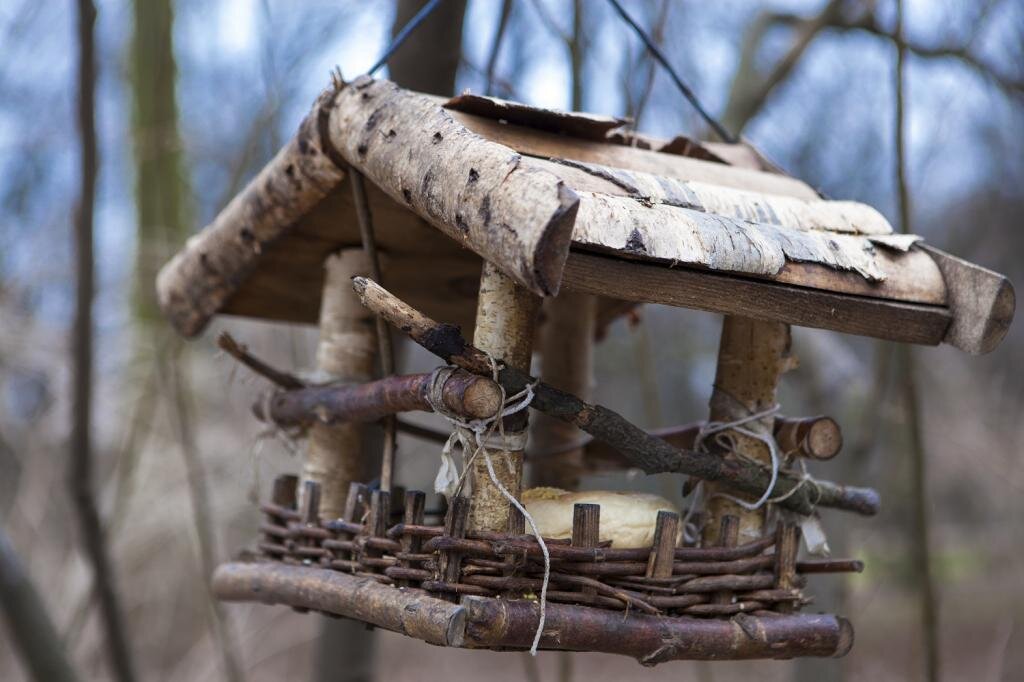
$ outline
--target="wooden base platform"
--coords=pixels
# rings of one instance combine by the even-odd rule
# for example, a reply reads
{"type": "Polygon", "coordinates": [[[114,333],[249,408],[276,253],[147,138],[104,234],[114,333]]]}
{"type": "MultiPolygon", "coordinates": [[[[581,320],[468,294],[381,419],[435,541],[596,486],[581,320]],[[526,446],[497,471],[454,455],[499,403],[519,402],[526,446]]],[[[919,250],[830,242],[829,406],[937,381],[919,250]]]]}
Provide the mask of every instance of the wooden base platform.
{"type": "MultiPolygon", "coordinates": [[[[419,589],[388,587],[369,577],[354,576],[311,566],[286,564],[270,561],[228,563],[218,568],[213,577],[213,592],[223,601],[256,601],[268,604],[280,604],[347,617],[442,646],[499,650],[528,650],[539,620],[539,603],[525,599],[502,599],[466,596],[457,604],[436,598],[419,589]]],[[[786,659],[796,657],[842,657],[853,647],[853,629],[847,620],[833,615],[807,614],[740,614],[730,619],[651,616],[548,602],[540,649],[601,652],[630,656],[648,666],[672,660],[786,659]]]]}

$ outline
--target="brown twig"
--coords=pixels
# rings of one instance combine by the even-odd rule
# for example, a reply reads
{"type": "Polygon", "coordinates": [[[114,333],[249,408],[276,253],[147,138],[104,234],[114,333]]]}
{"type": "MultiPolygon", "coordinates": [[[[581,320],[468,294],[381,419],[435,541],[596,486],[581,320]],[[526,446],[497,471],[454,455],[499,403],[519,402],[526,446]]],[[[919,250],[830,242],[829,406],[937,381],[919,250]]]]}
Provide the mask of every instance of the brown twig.
{"type": "MultiPolygon", "coordinates": [[[[938,616],[934,580],[931,568],[930,527],[926,487],[926,464],[921,419],[914,367],[914,355],[910,346],[902,345],[898,348],[899,366],[911,454],[911,496],[913,503],[911,530],[912,561],[918,578],[918,598],[924,648],[925,675],[928,682],[937,682],[940,678],[940,667],[938,633],[938,616]]],[[[896,0],[896,24],[893,37],[896,45],[895,94],[895,114],[896,180],[901,231],[908,233],[911,226],[911,210],[906,170],[905,54],[908,49],[903,39],[904,1],[896,0]]]]}
{"type": "MultiPolygon", "coordinates": [[[[679,449],[637,427],[617,413],[602,406],[589,404],[572,395],[538,381],[521,370],[505,366],[499,372],[499,382],[511,396],[532,385],[534,397],[531,406],[557,418],[570,422],[594,436],[612,445],[647,473],[676,472],[688,473],[707,480],[727,482],[741,492],[762,494],[770,481],[770,473],[765,467],[739,459],[728,459],[700,452],[679,449]]],[[[365,306],[407,334],[416,342],[445,361],[477,374],[489,376],[492,370],[491,359],[486,353],[468,344],[457,327],[435,322],[388,292],[370,279],[356,276],[353,286],[365,306]]],[[[877,514],[879,503],[877,493],[870,489],[847,487],[824,481],[799,479],[781,472],[772,494],[787,497],[779,500],[779,505],[807,514],[817,505],[843,509],[867,515],[877,514]]]]}
{"type": "MultiPolygon", "coordinates": [[[[363,247],[370,262],[370,269],[374,280],[381,281],[382,273],[376,243],[374,229],[362,173],[354,167],[350,169],[350,179],[363,247]]],[[[380,486],[383,491],[391,491],[396,445],[396,418],[392,415],[384,418],[384,437],[380,476],[380,486]]],[[[379,359],[383,377],[389,377],[395,372],[395,364],[394,351],[388,326],[378,316],[375,320],[379,359]]]]}
{"type": "Polygon", "coordinates": [[[512,0],[503,0],[500,11],[498,24],[496,30],[495,36],[492,42],[491,49],[487,62],[485,72],[485,84],[484,93],[489,96],[493,95],[493,88],[495,81],[495,71],[503,40],[508,24],[512,8],[512,0]]]}
{"type": "Polygon", "coordinates": [[[98,160],[95,120],[95,94],[96,76],[94,30],[96,10],[92,0],[78,0],[78,121],[81,144],[80,171],[81,190],[75,218],[76,265],[76,307],[73,337],[74,371],[72,393],[72,428],[69,457],[68,486],[76,510],[83,548],[92,566],[95,590],[100,607],[112,672],[120,682],[130,682],[135,679],[134,667],[115,586],[116,582],[93,492],[94,480],[91,425],[92,413],[94,262],[93,251],[93,219],[98,160]]]}
{"type": "Polygon", "coordinates": [[[209,492],[206,483],[206,477],[191,424],[188,392],[184,376],[177,366],[177,353],[163,361],[164,380],[172,401],[173,422],[186,471],[187,481],[191,500],[194,532],[196,536],[202,573],[207,591],[207,605],[213,638],[219,647],[224,678],[233,682],[241,682],[244,678],[239,660],[237,639],[231,622],[210,590],[207,581],[216,568],[216,551],[209,492]]]}
{"type": "Polygon", "coordinates": [[[218,347],[239,362],[254,372],[280,387],[286,389],[298,389],[306,387],[306,383],[294,376],[273,367],[251,354],[245,346],[238,343],[228,332],[224,331],[217,338],[218,347]]]}
{"type": "MultiPolygon", "coordinates": [[[[389,377],[359,385],[343,384],[317,386],[277,392],[267,400],[258,400],[251,407],[257,418],[282,426],[304,425],[317,421],[328,424],[350,421],[368,422],[391,416],[401,412],[434,410],[428,396],[432,389],[433,373],[389,377]]],[[[492,418],[501,406],[501,389],[493,380],[456,369],[442,385],[439,397],[446,408],[468,420],[492,418]]],[[[439,434],[443,442],[448,436],[439,434]]]]}

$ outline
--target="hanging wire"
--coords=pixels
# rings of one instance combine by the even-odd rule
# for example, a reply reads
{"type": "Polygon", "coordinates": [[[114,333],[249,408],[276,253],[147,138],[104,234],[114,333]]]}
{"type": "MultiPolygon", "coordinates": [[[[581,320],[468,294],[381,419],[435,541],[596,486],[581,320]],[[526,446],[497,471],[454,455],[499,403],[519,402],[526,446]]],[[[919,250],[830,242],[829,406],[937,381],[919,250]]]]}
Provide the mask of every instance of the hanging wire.
{"type": "Polygon", "coordinates": [[[664,54],[642,28],[627,12],[618,0],[609,0],[609,2],[621,17],[633,30],[643,42],[650,53],[666,70],[678,88],[705,121],[722,140],[731,143],[738,143],[738,138],[727,131],[722,124],[709,114],[700,102],[694,92],[685,84],[671,65],[664,54]]]}
{"type": "Polygon", "coordinates": [[[405,26],[400,31],[394,38],[376,63],[368,70],[367,74],[372,76],[377,71],[386,64],[389,59],[408,37],[436,8],[441,2],[441,0],[429,0],[405,26]]]}

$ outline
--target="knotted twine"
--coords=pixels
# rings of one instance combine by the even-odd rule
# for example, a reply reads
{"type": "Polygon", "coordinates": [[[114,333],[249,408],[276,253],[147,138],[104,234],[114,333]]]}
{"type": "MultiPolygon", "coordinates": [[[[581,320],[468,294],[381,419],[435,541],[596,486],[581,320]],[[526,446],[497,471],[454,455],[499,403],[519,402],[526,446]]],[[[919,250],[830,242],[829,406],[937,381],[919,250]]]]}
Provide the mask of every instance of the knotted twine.
{"type": "Polygon", "coordinates": [[[509,398],[498,380],[498,362],[485,351],[492,370],[492,378],[501,391],[500,407],[496,414],[486,419],[463,420],[444,404],[442,392],[445,383],[457,367],[449,366],[436,368],[432,374],[427,399],[433,410],[452,424],[454,429],[441,451],[441,462],[435,481],[435,492],[451,497],[460,494],[467,474],[476,458],[482,453],[490,480],[508,502],[520,512],[533,531],[543,555],[544,569],[540,599],[540,617],[530,650],[531,655],[536,656],[546,617],[546,601],[550,575],[550,558],[547,546],[532,516],[501,482],[496,475],[488,447],[516,452],[525,449],[527,435],[525,431],[513,434],[505,434],[503,422],[504,418],[526,409],[533,400],[533,390],[536,381],[509,398]],[[457,467],[451,454],[456,442],[462,446],[464,462],[462,474],[457,475],[457,467]],[[496,443],[491,440],[496,429],[499,436],[496,443]],[[465,454],[472,450],[472,455],[467,459],[465,454]]]}
{"type": "MultiPolygon", "coordinates": [[[[731,443],[724,443],[717,438],[724,432],[732,431],[762,442],[768,447],[771,459],[771,473],[769,482],[765,490],[758,500],[752,503],[723,492],[715,492],[711,497],[720,497],[728,500],[749,511],[755,511],[770,503],[776,503],[786,500],[807,483],[816,489],[820,500],[820,492],[806,468],[803,458],[799,460],[801,471],[800,481],[787,492],[774,497],[771,496],[777,484],[783,458],[777,442],[772,434],[743,427],[747,423],[755,422],[779,412],[780,405],[776,404],[766,409],[740,417],[732,421],[708,421],[699,430],[694,443],[694,450],[708,452],[705,440],[710,436],[716,436],[716,442],[738,456],[749,459],[746,455],[737,452],[731,443]]],[[[690,505],[683,519],[684,537],[691,542],[696,540],[696,529],[688,529],[688,523],[700,501],[703,491],[703,480],[694,487],[690,505]]],[[[712,396],[712,403],[728,400],[735,404],[740,403],[716,388],[712,396]]],[[[814,521],[814,514],[804,517],[804,521],[814,521]]],[[[808,549],[815,553],[811,548],[808,542],[808,549]]],[[[823,543],[825,547],[827,553],[827,543],[823,543]]],[[[741,405],[741,409],[747,409],[741,405]]]]}

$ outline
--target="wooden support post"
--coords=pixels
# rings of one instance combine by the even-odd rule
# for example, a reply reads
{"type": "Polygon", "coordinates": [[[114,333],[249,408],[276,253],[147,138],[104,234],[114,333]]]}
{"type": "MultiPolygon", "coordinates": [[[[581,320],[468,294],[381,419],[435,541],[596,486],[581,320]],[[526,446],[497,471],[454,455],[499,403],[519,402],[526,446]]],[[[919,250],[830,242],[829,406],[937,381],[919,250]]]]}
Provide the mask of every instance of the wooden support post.
{"type": "MultiPolygon", "coordinates": [[[[597,300],[595,296],[565,291],[555,298],[546,299],[543,306],[544,321],[539,332],[540,368],[540,380],[556,388],[573,394],[586,401],[591,400],[593,355],[597,300]]],[[[531,420],[531,448],[540,451],[557,453],[530,460],[530,476],[533,485],[576,490],[584,468],[583,447],[565,449],[568,445],[581,439],[581,431],[574,425],[544,414],[535,414],[531,420]]]]}
{"type": "MultiPolygon", "coordinates": [[[[718,542],[717,546],[728,549],[737,546],[739,526],[739,520],[736,516],[730,515],[725,515],[721,517],[719,524],[718,542]]],[[[715,593],[712,598],[713,604],[731,604],[733,600],[733,592],[728,590],[715,593]]]]}
{"type": "Polygon", "coordinates": [[[285,474],[276,477],[273,484],[270,506],[263,507],[266,517],[261,529],[263,537],[257,546],[261,553],[269,557],[289,562],[289,534],[288,525],[296,514],[297,486],[298,479],[295,475],[285,474]]]}
{"type": "MultiPolygon", "coordinates": [[[[351,277],[370,273],[369,259],[361,249],[348,249],[329,257],[325,263],[325,276],[320,315],[320,338],[317,353],[317,365],[324,378],[360,382],[372,380],[377,346],[373,315],[363,307],[352,290],[351,277]]],[[[314,423],[310,429],[309,442],[301,473],[302,491],[307,480],[321,484],[320,512],[323,519],[336,519],[342,516],[350,483],[362,479],[366,473],[362,455],[364,425],[356,423],[326,424],[314,423]]]]}
{"type": "MultiPolygon", "coordinates": [[[[600,504],[574,504],[573,511],[573,521],[571,543],[572,547],[593,548],[599,546],[600,526],[600,504]]],[[[592,586],[584,586],[581,591],[588,596],[596,596],[596,589],[592,586]]],[[[670,564],[672,559],[670,554],[670,564]]]]}
{"type": "Polygon", "coordinates": [[[273,484],[271,499],[272,503],[286,509],[295,509],[297,502],[297,494],[298,478],[292,474],[283,474],[276,477],[273,484]]]}
{"type": "Polygon", "coordinates": [[[652,550],[649,557],[645,575],[649,578],[667,578],[672,575],[675,556],[675,550],[679,527],[680,519],[679,515],[673,512],[663,510],[658,512],[652,550]]]}
{"type": "MultiPolygon", "coordinates": [[[[373,490],[370,499],[370,509],[366,525],[364,530],[365,534],[363,540],[367,537],[380,538],[385,537],[390,519],[391,505],[390,492],[382,490],[373,490]]],[[[372,573],[383,573],[385,565],[381,558],[383,551],[367,544],[363,549],[363,557],[362,562],[372,573]]]]}
{"type": "MultiPolygon", "coordinates": [[[[714,389],[710,403],[710,417],[712,421],[731,422],[768,409],[774,405],[779,376],[788,369],[793,359],[790,354],[790,331],[786,324],[735,317],[725,317],[723,324],[714,389]]],[[[723,515],[733,515],[739,519],[738,542],[742,544],[761,538],[767,506],[752,512],[726,498],[716,495],[720,491],[736,494],[717,483],[707,482],[706,510],[702,541],[705,546],[719,546],[719,531],[723,515]]],[[[724,431],[724,435],[732,438],[736,454],[770,465],[771,456],[769,447],[760,440],[731,431],[724,431]]],[[[773,432],[774,415],[744,425],[745,429],[762,431],[770,436],[773,432]]],[[[757,495],[744,494],[743,499],[756,502],[757,495]]],[[[723,456],[736,457],[726,452],[723,456]]]]}
{"type": "MultiPolygon", "coordinates": [[[[774,567],[776,582],[776,588],[780,590],[793,590],[797,582],[797,558],[799,549],[800,531],[797,526],[780,522],[776,530],[775,562],[774,567]]],[[[789,613],[794,611],[794,602],[779,602],[778,611],[789,613]]]]}
{"type": "MultiPolygon", "coordinates": [[[[460,496],[456,496],[449,501],[448,513],[446,517],[444,536],[461,539],[465,537],[470,510],[470,499],[460,496]]],[[[442,583],[451,584],[460,583],[461,552],[453,549],[440,551],[438,562],[438,578],[442,583]]],[[[457,593],[445,592],[438,596],[449,601],[458,602],[459,598],[457,593]]]]}
{"type": "MultiPolygon", "coordinates": [[[[474,345],[510,367],[528,372],[532,353],[536,320],[540,299],[520,286],[512,279],[486,261],[481,276],[474,341],[474,345]]],[[[470,475],[472,487],[469,527],[474,530],[505,531],[508,526],[510,504],[497,487],[491,482],[486,462],[482,452],[472,464],[470,475]]],[[[518,498],[521,494],[523,462],[523,447],[506,449],[487,449],[496,477],[511,494],[518,498]]],[[[525,410],[505,420],[505,435],[515,439],[525,436],[527,425],[527,412],[525,410]]]]}
{"type": "MultiPolygon", "coordinates": [[[[406,527],[423,525],[425,509],[425,493],[415,490],[406,492],[405,497],[403,522],[406,527]]],[[[401,535],[400,541],[403,555],[415,554],[420,552],[423,540],[421,536],[406,532],[401,535]]],[[[399,566],[408,569],[413,567],[411,562],[406,558],[399,558],[399,566]]],[[[397,580],[397,585],[407,587],[411,585],[410,580],[397,580]]]]}

